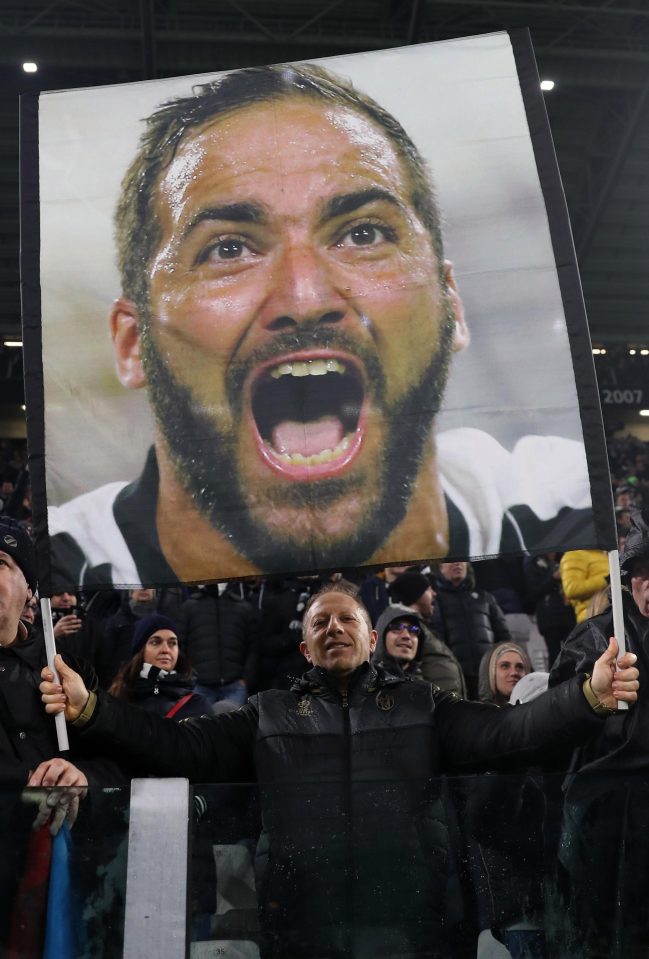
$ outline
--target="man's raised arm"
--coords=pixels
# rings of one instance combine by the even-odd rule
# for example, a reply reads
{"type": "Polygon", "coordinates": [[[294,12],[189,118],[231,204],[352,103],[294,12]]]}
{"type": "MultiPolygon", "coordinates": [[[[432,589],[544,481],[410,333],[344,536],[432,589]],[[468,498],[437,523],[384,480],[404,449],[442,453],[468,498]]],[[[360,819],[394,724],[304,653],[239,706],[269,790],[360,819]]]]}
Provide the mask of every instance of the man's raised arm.
{"type": "Polygon", "coordinates": [[[46,711],[51,714],[64,712],[66,720],[87,744],[97,745],[103,752],[128,761],[141,772],[167,776],[185,776],[194,782],[232,782],[253,781],[255,777],[252,760],[257,724],[257,709],[253,702],[233,712],[187,720],[178,723],[115,699],[107,693],[88,691],[82,678],[57,655],[56,666],[61,682],[56,684],[52,673],[46,666],[42,671],[40,688],[46,711]]]}
{"type": "Polygon", "coordinates": [[[617,662],[618,642],[612,637],[606,650],[594,664],[592,677],[583,674],[557,686],[532,702],[512,707],[497,708],[490,705],[460,701],[444,695],[438,696],[437,715],[443,748],[449,765],[459,771],[510,766],[535,760],[541,752],[578,745],[597,733],[603,720],[616,713],[618,701],[636,703],[639,685],[635,654],[627,653],[617,662]]]}

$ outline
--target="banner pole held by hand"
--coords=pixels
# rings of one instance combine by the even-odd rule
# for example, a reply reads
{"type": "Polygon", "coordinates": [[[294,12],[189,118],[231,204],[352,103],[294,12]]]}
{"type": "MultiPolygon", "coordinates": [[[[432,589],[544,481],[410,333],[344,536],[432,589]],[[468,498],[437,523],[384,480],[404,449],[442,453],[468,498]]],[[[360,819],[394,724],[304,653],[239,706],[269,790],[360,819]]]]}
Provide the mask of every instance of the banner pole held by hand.
{"type": "MultiPolygon", "coordinates": [[[[619,646],[618,660],[626,651],[625,630],[624,624],[619,559],[618,550],[612,550],[608,552],[611,595],[613,614],[613,630],[619,646]]],[[[628,703],[619,700],[617,706],[618,710],[628,709],[628,703]]]]}
{"type": "MultiPolygon", "coordinates": [[[[57,652],[55,642],[50,598],[44,597],[40,599],[42,622],[48,666],[54,674],[54,681],[58,684],[60,680],[54,665],[54,660],[57,652]]],[[[59,751],[69,751],[69,742],[65,718],[63,713],[57,713],[54,718],[59,751]]]]}

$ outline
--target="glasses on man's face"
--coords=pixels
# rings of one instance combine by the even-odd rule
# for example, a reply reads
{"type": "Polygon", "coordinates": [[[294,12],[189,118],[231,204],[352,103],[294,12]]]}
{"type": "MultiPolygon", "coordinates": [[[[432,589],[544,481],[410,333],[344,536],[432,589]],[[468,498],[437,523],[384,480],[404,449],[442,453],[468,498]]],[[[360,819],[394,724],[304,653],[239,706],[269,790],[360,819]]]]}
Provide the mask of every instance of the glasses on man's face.
{"type": "Polygon", "coordinates": [[[421,627],[418,625],[413,623],[397,622],[390,625],[389,631],[400,632],[405,630],[413,636],[418,636],[421,631],[421,627]]]}

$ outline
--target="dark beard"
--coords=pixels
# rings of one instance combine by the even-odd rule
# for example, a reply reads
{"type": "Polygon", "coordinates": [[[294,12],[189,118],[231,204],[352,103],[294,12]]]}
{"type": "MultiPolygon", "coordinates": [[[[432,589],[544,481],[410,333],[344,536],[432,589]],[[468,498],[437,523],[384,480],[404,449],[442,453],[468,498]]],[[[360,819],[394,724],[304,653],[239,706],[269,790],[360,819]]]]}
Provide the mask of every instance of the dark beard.
{"type": "MultiPolygon", "coordinates": [[[[372,478],[372,491],[379,494],[367,516],[345,539],[332,542],[297,542],[289,536],[282,540],[253,517],[238,473],[235,438],[237,426],[230,431],[220,431],[209,414],[198,406],[189,388],[179,383],[154,344],[148,323],[142,325],[141,348],[152,407],[169,453],[176,478],[190,496],[195,507],[245,557],[264,573],[285,573],[356,566],[368,561],[406,514],[434,420],[440,408],[448,374],[455,320],[448,304],[440,332],[440,346],[421,380],[400,400],[389,408],[384,405],[385,375],[375,355],[344,334],[332,328],[299,331],[289,336],[279,335],[267,351],[255,354],[228,375],[226,389],[234,424],[242,423],[243,385],[250,370],[261,361],[313,346],[337,348],[357,356],[364,364],[376,407],[382,408],[388,424],[388,435],[379,474],[372,478]]],[[[277,505],[301,506],[321,510],[365,483],[341,478],[288,486],[277,497],[277,505]]],[[[380,557],[385,563],[422,557],[380,557]]],[[[210,568],[206,559],[206,577],[210,568]]]]}

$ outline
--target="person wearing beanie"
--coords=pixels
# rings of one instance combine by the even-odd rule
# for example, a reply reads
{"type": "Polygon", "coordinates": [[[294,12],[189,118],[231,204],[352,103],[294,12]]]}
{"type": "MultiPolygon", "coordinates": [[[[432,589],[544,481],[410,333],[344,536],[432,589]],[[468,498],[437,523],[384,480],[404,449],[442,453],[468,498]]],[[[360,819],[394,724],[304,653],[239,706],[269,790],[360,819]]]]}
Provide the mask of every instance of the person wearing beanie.
{"type": "Polygon", "coordinates": [[[209,701],[195,690],[196,680],[189,661],[180,648],[176,623],[162,614],[152,614],[142,618],[136,623],[131,646],[131,658],[121,667],[109,689],[111,694],[167,718],[182,719],[212,713],[209,701]]]}
{"type": "MultiPolygon", "coordinates": [[[[126,777],[118,764],[111,760],[96,758],[94,750],[82,747],[72,739],[70,751],[64,757],[59,754],[55,725],[43,710],[38,689],[41,671],[46,664],[46,653],[42,633],[28,621],[21,620],[26,604],[32,601],[37,585],[34,551],[28,534],[15,520],[0,516],[0,807],[4,825],[2,851],[0,859],[0,898],[4,906],[0,913],[0,955],[7,941],[13,906],[19,893],[19,883],[25,869],[34,825],[38,815],[53,835],[69,814],[72,821],[79,802],[79,795],[70,796],[65,789],[49,794],[46,803],[25,805],[23,787],[57,786],[62,787],[110,786],[126,782],[126,777]]],[[[65,662],[80,672],[93,690],[97,690],[97,678],[89,666],[66,655],[65,662]]],[[[38,794],[35,789],[30,795],[37,801],[38,794]]]]}
{"type": "MultiPolygon", "coordinates": [[[[26,602],[32,598],[37,586],[35,553],[29,535],[19,523],[9,517],[0,517],[0,785],[15,787],[30,785],[107,785],[122,782],[125,778],[114,762],[106,764],[84,759],[74,765],[68,759],[58,758],[58,745],[54,726],[43,712],[38,691],[40,673],[47,660],[42,632],[21,619],[26,602]]],[[[82,673],[94,691],[97,687],[97,677],[89,664],[63,653],[67,662],[82,673]]]]}
{"type": "Polygon", "coordinates": [[[390,594],[393,601],[413,609],[426,621],[430,621],[434,607],[435,593],[428,578],[422,573],[415,571],[406,571],[397,577],[390,586],[390,594]]]}
{"type": "Polygon", "coordinates": [[[0,516],[0,551],[10,557],[22,572],[27,586],[33,595],[37,589],[37,580],[35,552],[30,538],[24,527],[18,521],[6,516],[0,516]]]}
{"type": "Polygon", "coordinates": [[[514,643],[500,643],[484,655],[480,665],[479,678],[479,701],[484,702],[491,702],[499,706],[509,703],[512,691],[521,678],[532,672],[532,667],[528,655],[521,647],[514,643]]]}
{"type": "MultiPolygon", "coordinates": [[[[576,943],[585,950],[590,941],[612,942],[622,927],[625,932],[617,947],[622,955],[643,943],[645,953],[649,942],[649,915],[644,894],[649,882],[649,848],[645,842],[629,842],[630,835],[642,836],[649,827],[649,808],[646,783],[649,770],[649,703],[641,699],[633,708],[618,714],[607,729],[567,758],[576,775],[572,777],[566,795],[568,822],[562,844],[562,862],[580,895],[571,905],[570,917],[576,943]],[[623,874],[630,879],[622,892],[610,882],[610,875],[620,875],[620,851],[625,848],[623,874]],[[611,909],[612,896],[618,905],[611,909]]],[[[631,512],[629,529],[621,559],[623,617],[627,652],[636,653],[640,684],[649,677],[649,508],[631,512]]],[[[580,673],[590,673],[597,658],[613,633],[612,607],[578,624],[567,638],[550,672],[549,689],[580,673]]]]}
{"type": "Polygon", "coordinates": [[[158,611],[160,598],[155,589],[137,588],[122,592],[119,609],[114,613],[106,618],[102,624],[104,655],[101,667],[96,666],[101,688],[107,689],[111,685],[121,666],[131,658],[134,630],[140,620],[158,611]]]}

